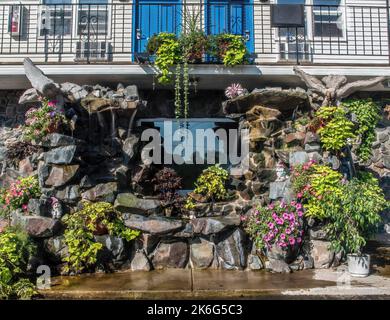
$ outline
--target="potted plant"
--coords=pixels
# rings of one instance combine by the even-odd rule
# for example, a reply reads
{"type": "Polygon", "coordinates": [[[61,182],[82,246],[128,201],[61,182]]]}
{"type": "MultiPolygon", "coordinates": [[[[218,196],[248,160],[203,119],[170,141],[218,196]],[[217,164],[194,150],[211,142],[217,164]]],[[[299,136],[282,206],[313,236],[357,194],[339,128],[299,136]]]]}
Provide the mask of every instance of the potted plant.
{"type": "Polygon", "coordinates": [[[328,193],[320,203],[321,206],[326,206],[327,217],[327,222],[325,229],[331,241],[331,249],[337,252],[343,251],[347,254],[348,270],[352,276],[365,277],[369,275],[370,269],[370,256],[362,251],[368,239],[374,234],[381,219],[380,212],[385,209],[388,205],[381,188],[379,187],[377,179],[373,177],[371,173],[363,172],[350,181],[343,184],[341,193],[328,193]]]}
{"type": "Polygon", "coordinates": [[[210,35],[208,41],[209,42],[208,51],[211,57],[215,59],[218,62],[222,63],[226,66],[233,66],[243,64],[247,62],[248,54],[244,39],[241,35],[227,34],[219,34],[217,35],[210,35]]]}
{"type": "Polygon", "coordinates": [[[248,216],[242,217],[246,231],[254,242],[257,249],[261,251],[265,251],[268,257],[279,260],[283,260],[289,262],[293,261],[302,242],[303,230],[303,206],[295,201],[288,203],[282,201],[273,203],[265,207],[257,206],[252,210],[248,216]]]}

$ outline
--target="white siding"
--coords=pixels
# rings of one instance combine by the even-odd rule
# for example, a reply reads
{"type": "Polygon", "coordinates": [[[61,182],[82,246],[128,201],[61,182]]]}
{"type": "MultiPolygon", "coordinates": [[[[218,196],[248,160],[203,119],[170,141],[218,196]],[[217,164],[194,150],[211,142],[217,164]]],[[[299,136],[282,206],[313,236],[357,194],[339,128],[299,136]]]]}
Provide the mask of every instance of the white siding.
{"type": "MultiPolygon", "coordinates": [[[[346,34],[344,38],[319,39],[308,36],[306,40],[310,50],[308,63],[329,64],[389,64],[388,27],[388,14],[386,6],[386,0],[345,0],[346,8],[344,14],[346,34]]],[[[53,63],[59,62],[68,63],[74,62],[74,53],[76,44],[79,39],[74,30],[73,38],[65,36],[61,39],[54,40],[49,36],[49,40],[45,41],[44,37],[40,37],[38,29],[39,11],[35,5],[39,4],[39,0],[23,0],[25,15],[24,25],[25,29],[23,38],[13,37],[8,33],[8,7],[0,6],[0,63],[20,63],[26,55],[30,57],[35,61],[53,63]],[[45,57],[45,51],[50,53],[45,57]],[[64,53],[59,54],[59,50],[64,53]]],[[[109,35],[97,35],[97,41],[106,41],[112,45],[113,63],[131,63],[133,12],[132,1],[124,2],[113,0],[111,15],[110,30],[109,35]]],[[[277,35],[277,29],[271,28],[270,5],[254,1],[253,17],[254,27],[254,47],[257,54],[256,62],[262,64],[272,64],[280,61],[279,46],[277,35]]],[[[186,0],[187,4],[191,4],[189,12],[199,12],[200,8],[198,5],[201,0],[186,0]]],[[[15,4],[15,1],[1,1],[1,4],[15,4]]],[[[204,28],[204,15],[202,11],[201,23],[204,28]]],[[[76,11],[72,19],[77,19],[76,11]]]]}

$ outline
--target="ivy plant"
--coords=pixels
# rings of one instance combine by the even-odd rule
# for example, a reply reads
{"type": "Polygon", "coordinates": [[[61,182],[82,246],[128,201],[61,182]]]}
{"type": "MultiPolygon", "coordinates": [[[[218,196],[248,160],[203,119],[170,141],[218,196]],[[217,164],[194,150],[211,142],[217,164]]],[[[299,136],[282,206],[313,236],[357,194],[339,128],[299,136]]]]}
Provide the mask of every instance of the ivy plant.
{"type": "MultiPolygon", "coordinates": [[[[227,199],[228,193],[226,187],[226,183],[228,179],[229,175],[227,170],[223,169],[219,164],[215,164],[217,165],[211,166],[204,170],[195,183],[195,188],[192,193],[202,196],[206,201],[221,201],[227,199]]],[[[194,204],[193,200],[190,196],[187,200],[185,208],[190,210],[194,208],[194,204]]]]}
{"type": "Polygon", "coordinates": [[[323,106],[316,112],[316,116],[323,124],[317,131],[320,137],[321,142],[323,146],[326,150],[337,152],[339,151],[347,145],[349,139],[355,138],[354,127],[354,123],[347,118],[347,112],[345,108],[339,107],[327,106],[323,106]]]}
{"type": "Polygon", "coordinates": [[[141,232],[126,228],[119,212],[115,210],[112,204],[105,202],[90,203],[85,201],[81,210],[70,215],[64,216],[63,220],[66,225],[66,229],[64,233],[65,242],[68,247],[69,255],[64,258],[66,265],[64,271],[69,272],[80,273],[84,270],[93,266],[97,261],[97,254],[103,248],[102,244],[95,241],[94,235],[98,228],[106,228],[108,233],[115,236],[121,237],[128,241],[134,240],[141,232]]]}
{"type": "Polygon", "coordinates": [[[360,254],[362,249],[365,245],[367,240],[376,230],[381,218],[379,213],[386,208],[388,204],[381,189],[378,184],[378,180],[373,177],[371,173],[363,172],[356,178],[342,185],[340,193],[327,193],[324,197],[324,201],[320,202],[319,205],[324,213],[327,220],[325,229],[331,241],[331,248],[337,252],[342,251],[349,253],[360,254]]]}
{"type": "Polygon", "coordinates": [[[19,229],[15,228],[7,228],[4,232],[0,233],[0,299],[8,299],[13,298],[28,299],[37,294],[34,284],[26,277],[28,260],[31,255],[35,250],[35,246],[31,242],[27,234],[19,229]]]}
{"type": "Polygon", "coordinates": [[[380,114],[381,111],[379,105],[375,103],[372,99],[360,100],[356,99],[354,100],[349,100],[342,103],[342,107],[346,108],[349,112],[356,115],[358,125],[356,133],[359,138],[360,142],[357,147],[356,152],[360,160],[366,161],[370,158],[372,154],[371,147],[376,138],[375,129],[381,117],[380,114]]]}
{"type": "Polygon", "coordinates": [[[246,63],[248,54],[244,39],[241,35],[228,34],[209,35],[209,51],[210,55],[222,61],[225,66],[234,66],[246,63]]]}
{"type": "Polygon", "coordinates": [[[181,62],[181,58],[182,54],[180,44],[175,34],[169,33],[160,33],[155,36],[153,42],[153,46],[149,45],[156,51],[156,57],[155,64],[158,69],[160,73],[158,77],[158,81],[162,84],[167,84],[171,82],[173,74],[170,69],[175,65],[181,62]]]}
{"type": "Polygon", "coordinates": [[[317,164],[312,161],[303,165],[299,165],[294,168],[292,175],[292,183],[293,189],[296,193],[298,198],[304,203],[305,212],[305,216],[315,218],[321,220],[325,219],[327,216],[326,208],[321,204],[325,203],[324,197],[329,194],[333,194],[337,196],[341,195],[342,191],[341,186],[342,176],[343,175],[327,166],[317,164]]]}

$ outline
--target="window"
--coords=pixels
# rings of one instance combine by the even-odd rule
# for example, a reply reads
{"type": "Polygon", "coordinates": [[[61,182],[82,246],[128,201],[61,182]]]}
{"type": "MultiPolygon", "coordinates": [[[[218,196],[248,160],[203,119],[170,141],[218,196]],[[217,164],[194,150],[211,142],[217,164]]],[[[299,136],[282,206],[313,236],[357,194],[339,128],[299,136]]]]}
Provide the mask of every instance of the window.
{"type": "Polygon", "coordinates": [[[343,26],[344,22],[342,9],[341,8],[342,0],[313,0],[313,7],[314,29],[314,36],[319,37],[343,37],[343,26]]]}
{"type": "Polygon", "coordinates": [[[62,36],[71,35],[72,31],[72,0],[43,0],[42,4],[41,13],[40,36],[46,35],[55,36],[53,35],[62,36]]]}
{"type": "Polygon", "coordinates": [[[108,34],[109,8],[108,4],[108,0],[80,0],[78,8],[78,35],[104,35],[108,34]]]}
{"type": "MultiPolygon", "coordinates": [[[[305,35],[305,28],[300,27],[300,28],[291,27],[289,28],[279,28],[278,35],[279,37],[283,37],[287,38],[288,41],[295,41],[298,31],[298,37],[302,39],[305,35]]],[[[288,4],[293,5],[291,4],[298,5],[305,5],[305,0],[277,0],[277,4],[288,4]]],[[[306,17],[306,12],[305,15],[306,17]]]]}

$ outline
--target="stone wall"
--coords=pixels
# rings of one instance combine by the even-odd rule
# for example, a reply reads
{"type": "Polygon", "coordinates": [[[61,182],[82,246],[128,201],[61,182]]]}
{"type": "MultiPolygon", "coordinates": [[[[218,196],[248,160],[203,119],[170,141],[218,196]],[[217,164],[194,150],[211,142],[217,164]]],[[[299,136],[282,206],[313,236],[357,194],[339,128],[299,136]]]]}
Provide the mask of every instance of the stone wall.
{"type": "Polygon", "coordinates": [[[13,127],[19,124],[24,124],[24,115],[27,110],[28,106],[24,105],[19,105],[18,102],[19,98],[23,92],[14,90],[0,90],[0,126],[2,127],[6,126],[7,127],[13,127]]]}
{"type": "MultiPolygon", "coordinates": [[[[16,163],[10,163],[5,156],[10,145],[22,138],[20,129],[9,128],[21,122],[27,106],[17,106],[17,92],[4,93],[1,107],[6,117],[0,136],[2,171],[0,182],[4,187],[19,176],[37,174],[43,193],[42,198],[30,200],[28,207],[32,215],[26,216],[17,211],[13,215],[12,222],[22,224],[39,245],[40,251],[35,263],[45,263],[53,267],[53,271],[61,272],[61,259],[68,254],[63,241],[63,226],[60,219],[52,216],[51,196],[60,200],[63,214],[75,212],[80,206],[81,199],[111,202],[122,214],[127,227],[142,230],[142,237],[129,244],[122,239],[107,235],[97,235],[95,240],[102,243],[105,248],[100,255],[97,269],[112,270],[147,270],[164,268],[227,269],[246,269],[257,270],[265,268],[275,272],[287,272],[309,268],[322,268],[338,265],[343,257],[328,250],[328,242],[321,229],[313,225],[307,234],[302,248],[292,261],[286,262],[282,254],[275,253],[264,256],[258,253],[242,229],[240,216],[245,214],[257,203],[265,204],[278,199],[290,199],[289,180],[277,181],[276,166],[279,160],[289,167],[313,159],[330,162],[334,168],[341,164],[323,153],[316,135],[306,131],[304,126],[292,127],[292,118],[297,111],[302,112],[308,111],[309,105],[308,96],[304,90],[283,90],[271,89],[255,90],[249,95],[221,103],[221,92],[199,92],[193,98],[197,107],[191,116],[198,117],[226,116],[237,121],[241,129],[246,128],[250,129],[250,170],[243,175],[230,177],[228,188],[235,198],[229,202],[196,204],[195,217],[164,217],[159,199],[151,191],[151,181],[158,167],[144,165],[140,159],[140,130],[129,130],[133,118],[168,116],[173,115],[172,92],[141,92],[139,96],[134,87],[124,88],[120,85],[117,90],[96,86],[83,88],[77,94],[83,94],[81,103],[70,103],[65,107],[78,115],[75,131],[62,134],[50,134],[45,141],[38,143],[39,151],[16,163]]],[[[389,197],[389,124],[384,119],[378,131],[373,158],[367,166],[379,174],[384,188],[389,197]]],[[[0,224],[0,230],[5,223],[4,219],[0,224]]]]}

